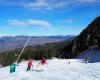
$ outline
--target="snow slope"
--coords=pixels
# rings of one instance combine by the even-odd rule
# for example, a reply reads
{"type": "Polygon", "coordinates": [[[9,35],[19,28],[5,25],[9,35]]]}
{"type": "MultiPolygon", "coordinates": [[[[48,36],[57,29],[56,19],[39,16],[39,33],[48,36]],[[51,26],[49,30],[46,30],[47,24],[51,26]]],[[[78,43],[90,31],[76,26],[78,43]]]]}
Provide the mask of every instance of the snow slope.
{"type": "Polygon", "coordinates": [[[100,62],[96,63],[91,63],[85,64],[87,63],[82,63],[82,60],[78,59],[70,59],[66,60],[68,59],[62,60],[63,59],[58,60],[60,59],[55,59],[51,60],[47,60],[48,64],[48,66],[45,66],[45,70],[43,71],[38,72],[37,70],[41,69],[38,66],[38,68],[36,67],[38,63],[38,61],[33,61],[34,63],[34,67],[32,71],[26,71],[27,63],[28,62],[23,62],[19,64],[15,73],[11,73],[10,75],[9,70],[9,65],[8,67],[0,68],[0,80],[100,80],[100,62]],[[70,64],[68,64],[69,62],[70,60],[70,64]]]}

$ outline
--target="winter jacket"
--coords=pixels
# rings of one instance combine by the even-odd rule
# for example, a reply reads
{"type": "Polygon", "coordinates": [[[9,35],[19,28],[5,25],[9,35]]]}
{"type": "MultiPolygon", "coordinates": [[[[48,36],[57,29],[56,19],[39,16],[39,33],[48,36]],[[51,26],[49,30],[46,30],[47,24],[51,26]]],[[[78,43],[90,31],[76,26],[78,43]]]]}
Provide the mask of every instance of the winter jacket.
{"type": "Polygon", "coordinates": [[[31,59],[28,63],[28,67],[32,67],[32,62],[31,59]]]}
{"type": "Polygon", "coordinates": [[[40,61],[39,65],[40,64],[44,65],[47,64],[46,60],[44,58],[40,61]]]}

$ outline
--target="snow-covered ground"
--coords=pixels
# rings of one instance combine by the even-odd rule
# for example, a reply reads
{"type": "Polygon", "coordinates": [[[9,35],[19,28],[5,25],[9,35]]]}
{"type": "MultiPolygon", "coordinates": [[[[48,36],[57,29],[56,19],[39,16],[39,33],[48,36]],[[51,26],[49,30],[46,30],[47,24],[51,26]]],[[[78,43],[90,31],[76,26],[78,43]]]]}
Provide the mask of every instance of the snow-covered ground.
{"type": "Polygon", "coordinates": [[[18,65],[15,73],[9,73],[9,65],[8,67],[0,68],[0,80],[100,80],[100,62],[94,63],[89,63],[87,64],[82,61],[83,60],[77,59],[63,59],[65,60],[61,59],[60,60],[58,59],[54,59],[52,60],[47,60],[48,64],[48,66],[45,66],[45,67],[44,71],[39,71],[41,72],[37,71],[41,68],[39,67],[37,67],[37,66],[39,62],[37,61],[33,61],[34,67],[33,66],[33,70],[29,71],[26,71],[27,66],[27,62],[23,62],[19,64],[19,67],[18,65]],[[69,63],[70,60],[70,65],[69,63]]]}
{"type": "Polygon", "coordinates": [[[16,72],[14,73],[9,73],[9,68],[10,68],[9,66],[7,67],[0,68],[0,80],[100,80],[100,50],[88,50],[90,51],[86,51],[76,59],[56,59],[56,58],[51,60],[47,60],[48,64],[49,65],[44,66],[44,71],[39,71],[41,70],[41,66],[37,66],[39,62],[40,61],[37,61],[33,60],[33,65],[34,65],[31,71],[26,71],[27,67],[27,61],[21,62],[18,67],[17,65],[16,72]],[[84,61],[85,58],[88,58],[89,62],[89,63],[86,64],[84,61]],[[69,63],[70,61],[70,65],[69,63]]]}

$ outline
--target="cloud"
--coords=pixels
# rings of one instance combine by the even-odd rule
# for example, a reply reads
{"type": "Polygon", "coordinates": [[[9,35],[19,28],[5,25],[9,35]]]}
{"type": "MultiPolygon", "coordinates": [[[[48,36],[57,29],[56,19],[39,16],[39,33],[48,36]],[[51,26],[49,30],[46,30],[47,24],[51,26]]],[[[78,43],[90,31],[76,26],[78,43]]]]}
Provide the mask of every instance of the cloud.
{"type": "Polygon", "coordinates": [[[15,0],[0,0],[0,5],[4,5],[7,6],[5,5],[9,6],[7,5],[12,6],[16,6],[25,8],[35,10],[64,10],[62,9],[66,10],[69,10],[74,8],[75,7],[83,6],[84,5],[89,4],[93,4],[100,3],[100,1],[98,0],[19,0],[21,1],[15,0]]]}
{"type": "Polygon", "coordinates": [[[6,35],[0,34],[0,38],[1,38],[6,35]]]}
{"type": "Polygon", "coordinates": [[[27,4],[23,4],[23,6],[28,8],[35,9],[46,9],[50,10],[53,9],[53,5],[47,2],[49,1],[46,0],[38,0],[34,2],[30,2],[27,4]]]}
{"type": "Polygon", "coordinates": [[[68,7],[69,9],[69,5],[71,7],[70,5],[74,3],[75,1],[59,0],[34,0],[36,1],[31,2],[33,1],[26,3],[22,3],[24,4],[20,5],[26,8],[28,8],[34,10],[50,10],[61,9],[65,9],[63,8],[68,7]]]}
{"type": "MultiPolygon", "coordinates": [[[[33,10],[36,9],[43,9],[48,10],[61,9],[69,9],[67,8],[71,9],[69,8],[74,7],[79,6],[79,4],[85,3],[89,4],[94,3],[100,2],[100,1],[94,0],[54,0],[56,1],[52,0],[35,0],[35,2],[31,2],[23,4],[23,7],[29,8],[33,10]]],[[[84,5],[85,5],[86,4],[84,4],[84,5]]],[[[81,4],[81,6],[82,6],[82,5],[81,4]]]]}
{"type": "Polygon", "coordinates": [[[18,27],[26,27],[35,26],[47,28],[51,26],[51,25],[48,21],[42,20],[35,20],[29,19],[25,21],[15,20],[8,20],[8,24],[9,26],[18,27]]]}
{"type": "Polygon", "coordinates": [[[7,35],[0,33],[0,38],[2,38],[7,35]]]}
{"type": "Polygon", "coordinates": [[[25,23],[27,22],[16,20],[8,20],[8,24],[11,26],[20,26],[25,27],[29,25],[30,24],[25,23]]]}

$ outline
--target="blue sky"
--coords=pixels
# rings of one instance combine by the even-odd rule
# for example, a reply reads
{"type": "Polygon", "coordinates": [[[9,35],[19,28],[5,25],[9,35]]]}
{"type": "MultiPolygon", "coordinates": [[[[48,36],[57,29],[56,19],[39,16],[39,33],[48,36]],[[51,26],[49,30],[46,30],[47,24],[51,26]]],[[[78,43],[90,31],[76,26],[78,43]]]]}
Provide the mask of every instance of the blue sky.
{"type": "Polygon", "coordinates": [[[100,1],[98,0],[0,0],[0,36],[17,35],[27,35],[40,36],[57,35],[78,35],[83,29],[87,27],[87,25],[93,21],[97,16],[100,16],[100,1]]]}

